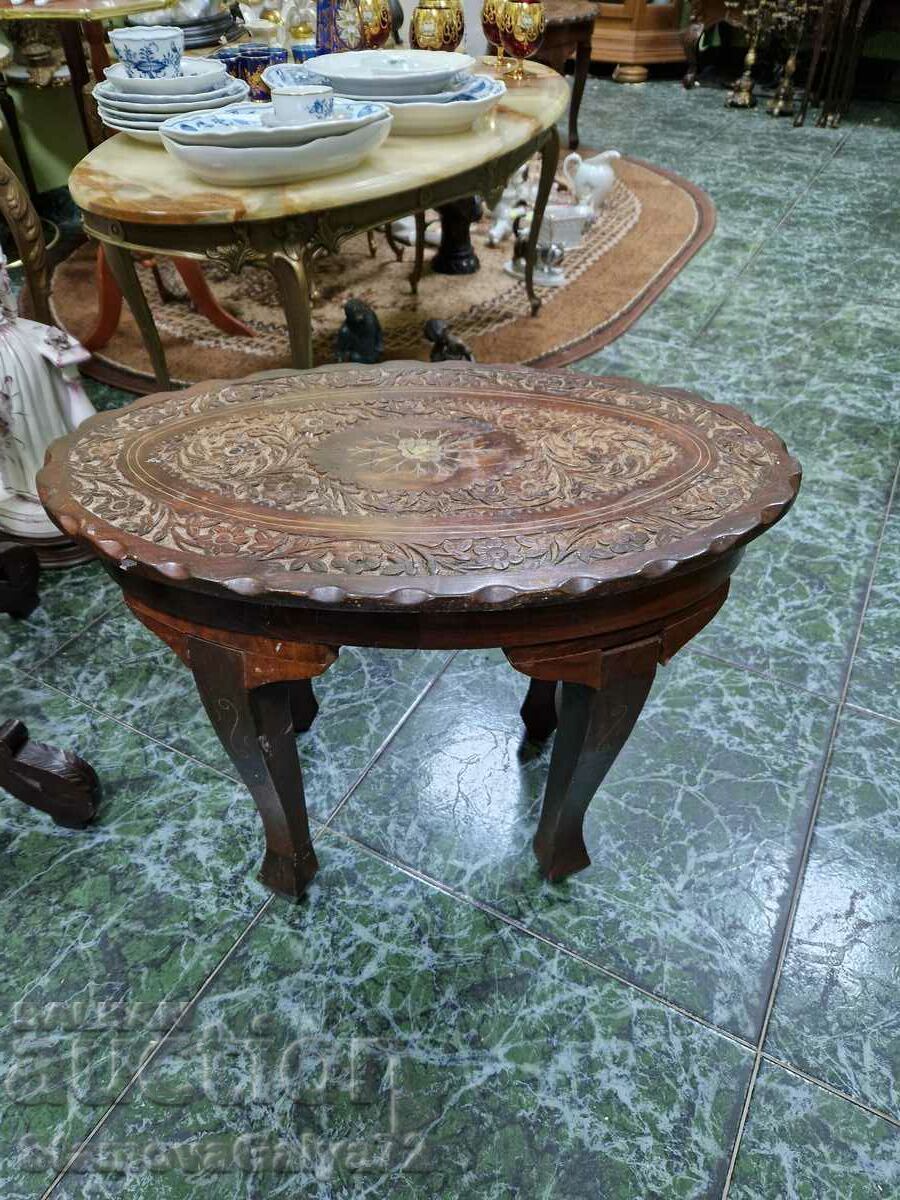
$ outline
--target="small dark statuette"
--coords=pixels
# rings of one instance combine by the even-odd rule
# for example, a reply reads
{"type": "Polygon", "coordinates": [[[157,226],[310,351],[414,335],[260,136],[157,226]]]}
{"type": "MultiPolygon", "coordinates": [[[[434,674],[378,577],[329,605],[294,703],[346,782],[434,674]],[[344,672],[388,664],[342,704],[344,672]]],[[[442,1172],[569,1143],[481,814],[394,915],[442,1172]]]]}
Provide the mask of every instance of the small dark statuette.
{"type": "Polygon", "coordinates": [[[403,8],[399,0],[389,0],[389,7],[391,15],[392,29],[392,34],[395,45],[400,46],[402,45],[401,29],[404,18],[403,8]]]}
{"type": "Polygon", "coordinates": [[[37,588],[39,565],[37,555],[31,547],[11,542],[0,542],[0,611],[17,618],[25,618],[37,607],[39,600],[37,588]]]}
{"type": "Polygon", "coordinates": [[[474,362],[474,356],[468,346],[450,330],[446,321],[439,319],[429,319],[424,326],[424,337],[433,344],[430,354],[430,362],[440,362],[454,360],[460,360],[474,362]]]}
{"type": "Polygon", "coordinates": [[[0,786],[28,805],[49,814],[56,824],[69,828],[83,828],[95,817],[100,797],[100,783],[92,767],[83,759],[71,752],[29,740],[27,727],[20,720],[9,720],[0,724],[0,786]]]}
{"type": "Polygon", "coordinates": [[[357,298],[351,298],[344,303],[345,320],[338,332],[335,345],[336,361],[341,363],[352,362],[370,364],[377,363],[382,359],[384,347],[382,330],[378,319],[373,309],[363,301],[357,298]]]}

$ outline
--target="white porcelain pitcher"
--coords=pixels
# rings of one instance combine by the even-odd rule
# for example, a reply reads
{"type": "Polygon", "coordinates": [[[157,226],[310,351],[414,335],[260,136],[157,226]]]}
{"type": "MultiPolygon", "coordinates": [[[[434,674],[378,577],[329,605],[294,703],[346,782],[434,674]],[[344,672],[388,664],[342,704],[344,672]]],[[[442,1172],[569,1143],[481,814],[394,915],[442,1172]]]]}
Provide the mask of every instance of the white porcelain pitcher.
{"type": "Polygon", "coordinates": [[[572,189],[578,204],[591,204],[597,210],[614,185],[616,178],[615,172],[610,162],[621,157],[620,153],[614,150],[609,150],[584,161],[578,153],[570,153],[563,162],[562,173],[572,189]]]}

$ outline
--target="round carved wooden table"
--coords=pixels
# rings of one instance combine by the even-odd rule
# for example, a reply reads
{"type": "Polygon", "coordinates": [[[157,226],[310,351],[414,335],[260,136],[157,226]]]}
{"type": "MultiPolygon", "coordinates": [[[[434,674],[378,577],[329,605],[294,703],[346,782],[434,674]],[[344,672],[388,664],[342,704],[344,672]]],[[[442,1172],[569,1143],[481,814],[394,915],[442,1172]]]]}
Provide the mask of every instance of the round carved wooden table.
{"type": "Polygon", "coordinates": [[[176,651],[192,671],[205,709],[258,806],[267,838],[261,880],[279,892],[298,897],[317,869],[307,821],[294,732],[308,728],[318,710],[310,681],[334,663],[342,645],[408,648],[498,647],[531,682],[521,711],[528,736],[543,740],[558,726],[534,849],[545,876],[556,881],[589,864],[581,827],[586,808],[637,720],[659,664],[664,663],[714,616],[746,544],[785,514],[799,489],[800,469],[778,438],[737,411],[677,390],[647,388],[627,380],[513,367],[393,363],[375,368],[354,365],[196,386],[187,391],[154,396],[93,418],[52,446],[38,482],[43,503],[65,533],[89,546],[104,560],[134,614],[176,651]]]}

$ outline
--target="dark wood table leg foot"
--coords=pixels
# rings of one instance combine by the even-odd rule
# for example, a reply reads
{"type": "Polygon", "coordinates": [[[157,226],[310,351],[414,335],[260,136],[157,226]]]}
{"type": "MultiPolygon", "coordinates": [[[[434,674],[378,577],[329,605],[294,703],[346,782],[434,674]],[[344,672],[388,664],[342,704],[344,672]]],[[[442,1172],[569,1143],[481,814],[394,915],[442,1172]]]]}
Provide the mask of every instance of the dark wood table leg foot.
{"type": "Polygon", "coordinates": [[[555,883],[590,865],[590,858],[583,839],[583,820],[590,803],[631,732],[647,698],[661,653],[661,642],[655,637],[628,645],[570,653],[556,659],[551,655],[527,663],[527,652],[506,651],[511,662],[521,670],[530,667],[539,676],[555,675],[562,680],[558,704],[558,723],[540,819],[533,846],[543,876],[555,883]]]}
{"type": "Polygon", "coordinates": [[[311,681],[306,678],[289,684],[290,694],[290,702],[294,732],[301,733],[308,731],[311,727],[318,713],[319,706],[314,693],[311,681]]]}
{"type": "Polygon", "coordinates": [[[546,741],[557,727],[556,694],[557,686],[556,682],[537,679],[531,679],[527,694],[520,711],[528,740],[539,743],[546,741]]]}
{"type": "Polygon", "coordinates": [[[187,647],[190,664],[204,707],[227,753],[253,796],[265,828],[266,850],[259,878],[266,886],[283,895],[299,899],[318,869],[307,817],[300,764],[295,741],[293,699],[295,682],[280,681],[249,688],[246,682],[245,657],[242,651],[191,637],[187,647]]]}
{"type": "Polygon", "coordinates": [[[64,828],[83,829],[93,820],[98,808],[100,797],[100,783],[91,765],[72,752],[30,740],[27,727],[21,720],[8,720],[0,724],[0,787],[27,805],[49,815],[56,824],[64,828]]]}

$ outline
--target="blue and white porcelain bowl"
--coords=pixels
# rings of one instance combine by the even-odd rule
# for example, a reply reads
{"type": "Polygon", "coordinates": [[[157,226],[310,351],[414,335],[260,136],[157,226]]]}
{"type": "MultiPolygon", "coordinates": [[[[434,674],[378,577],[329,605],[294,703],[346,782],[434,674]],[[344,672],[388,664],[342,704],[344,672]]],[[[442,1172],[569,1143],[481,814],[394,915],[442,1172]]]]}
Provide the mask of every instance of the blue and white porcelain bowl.
{"type": "Polygon", "coordinates": [[[387,107],[378,103],[335,100],[331,117],[310,117],[303,123],[279,123],[272,104],[249,103],[237,105],[211,112],[190,113],[167,120],[160,126],[161,133],[178,145],[221,146],[232,148],[271,147],[299,147],[316,140],[342,135],[390,118],[387,107]]]}
{"type": "Polygon", "coordinates": [[[440,101],[418,100],[413,102],[406,100],[388,100],[384,101],[394,118],[393,133],[399,136],[427,136],[456,134],[468,130],[482,117],[493,109],[506,93],[506,85],[500,80],[484,77],[474,77],[465,88],[460,89],[448,100],[440,101]]]}
{"type": "Polygon", "coordinates": [[[379,99],[384,97],[436,93],[451,87],[460,79],[470,74],[476,62],[471,56],[456,52],[407,49],[347,51],[319,56],[308,61],[302,66],[316,81],[328,83],[339,94],[379,99]]]}
{"type": "Polygon", "coordinates": [[[186,144],[175,142],[161,126],[160,135],[166,151],[200,178],[216,186],[255,187],[304,181],[352,170],[379,148],[389,134],[392,118],[386,112],[383,117],[354,130],[336,136],[318,137],[302,145],[246,147],[186,144]]]}
{"type": "Polygon", "coordinates": [[[105,81],[95,86],[93,94],[97,103],[112,111],[159,116],[160,119],[192,111],[219,108],[225,105],[245,101],[249,92],[248,85],[241,80],[229,79],[227,86],[197,94],[181,96],[156,96],[146,97],[141,94],[121,92],[105,81]]]}
{"type": "Polygon", "coordinates": [[[109,37],[127,77],[133,79],[173,79],[180,76],[184,44],[184,31],[176,26],[141,26],[110,30],[109,37]]]}

